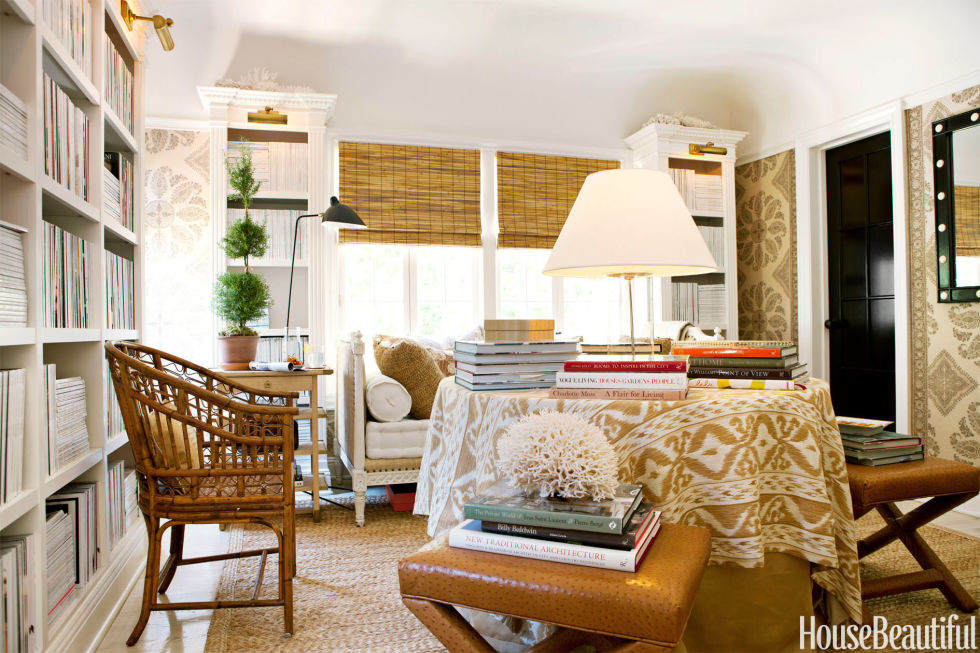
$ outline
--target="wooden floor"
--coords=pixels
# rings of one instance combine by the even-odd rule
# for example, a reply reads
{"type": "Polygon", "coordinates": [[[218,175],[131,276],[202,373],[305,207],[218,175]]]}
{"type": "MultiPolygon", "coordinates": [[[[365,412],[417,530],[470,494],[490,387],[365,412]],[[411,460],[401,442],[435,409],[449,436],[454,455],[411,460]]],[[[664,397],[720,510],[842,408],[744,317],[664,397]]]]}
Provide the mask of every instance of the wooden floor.
{"type": "MultiPolygon", "coordinates": [[[[134,652],[159,653],[200,653],[204,650],[212,610],[188,612],[154,612],[139,642],[130,650],[134,652]]],[[[221,562],[180,569],[168,593],[168,599],[173,601],[194,600],[207,600],[214,597],[220,575],[221,562]]],[[[125,642],[138,616],[142,585],[141,579],[129,596],[98,649],[99,653],[117,653],[127,650],[125,642]]],[[[227,548],[228,534],[210,526],[188,527],[186,542],[188,555],[205,555],[224,552],[227,548]]],[[[953,512],[941,517],[933,523],[980,538],[980,519],[969,515],[953,512]]],[[[905,502],[899,505],[904,512],[916,506],[916,502],[905,502]]]]}

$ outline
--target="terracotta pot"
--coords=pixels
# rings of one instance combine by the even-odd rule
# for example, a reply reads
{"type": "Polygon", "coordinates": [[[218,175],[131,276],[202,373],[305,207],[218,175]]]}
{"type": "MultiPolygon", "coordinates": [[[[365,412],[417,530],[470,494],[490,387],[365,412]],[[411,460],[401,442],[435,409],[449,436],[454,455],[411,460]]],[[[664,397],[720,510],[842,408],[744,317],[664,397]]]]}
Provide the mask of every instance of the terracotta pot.
{"type": "Polygon", "coordinates": [[[218,336],[218,347],[219,367],[224,370],[249,370],[249,363],[254,360],[260,336],[218,336]]]}

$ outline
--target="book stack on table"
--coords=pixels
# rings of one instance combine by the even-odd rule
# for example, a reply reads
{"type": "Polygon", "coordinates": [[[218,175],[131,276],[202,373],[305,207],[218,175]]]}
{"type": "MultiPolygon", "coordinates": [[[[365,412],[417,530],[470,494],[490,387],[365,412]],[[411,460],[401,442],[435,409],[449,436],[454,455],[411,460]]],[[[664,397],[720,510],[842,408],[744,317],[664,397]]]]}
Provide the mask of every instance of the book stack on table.
{"type": "Polygon", "coordinates": [[[560,341],[552,340],[536,342],[510,342],[456,341],[454,349],[456,383],[471,390],[514,390],[552,387],[555,383],[556,372],[562,370],[565,362],[578,356],[578,341],[560,341]]]}
{"type": "Polygon", "coordinates": [[[890,432],[883,430],[893,423],[888,421],[840,416],[836,418],[842,439],[846,462],[870,466],[878,466],[924,460],[924,451],[922,441],[919,437],[890,432]]]}
{"type": "Polygon", "coordinates": [[[642,501],[641,486],[621,484],[612,500],[594,501],[587,498],[574,500],[525,497],[504,478],[482,494],[476,496],[464,504],[465,521],[450,531],[449,544],[454,547],[521,557],[632,572],[636,571],[660,528],[661,513],[642,501]]]}
{"type": "Polygon", "coordinates": [[[583,356],[576,360],[566,362],[562,371],[556,375],[556,387],[549,392],[552,398],[573,399],[649,400],[681,400],[686,398],[688,386],[688,357],[683,355],[647,355],[627,356],[620,355],[598,356],[583,356]]]}
{"type": "Polygon", "coordinates": [[[690,387],[758,389],[771,390],[793,390],[804,389],[803,385],[809,378],[806,364],[799,362],[797,345],[790,341],[686,341],[674,343],[673,354],[685,354],[690,357],[688,373],[690,387]]]}

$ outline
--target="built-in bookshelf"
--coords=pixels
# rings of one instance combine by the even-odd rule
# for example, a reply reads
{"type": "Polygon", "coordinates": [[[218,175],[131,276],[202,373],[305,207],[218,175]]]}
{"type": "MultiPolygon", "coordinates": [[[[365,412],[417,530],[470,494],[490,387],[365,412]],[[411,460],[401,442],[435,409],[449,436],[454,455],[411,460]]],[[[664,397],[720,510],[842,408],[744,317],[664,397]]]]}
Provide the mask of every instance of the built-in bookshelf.
{"type": "Polygon", "coordinates": [[[734,181],[735,145],[745,137],[745,132],[687,127],[678,125],[650,124],[628,137],[625,142],[633,150],[633,166],[665,171],[670,175],[687,205],[719,269],[716,273],[650,280],[651,314],[655,317],[654,323],[679,320],[690,322],[706,333],[717,331],[727,336],[737,337],[737,284],[735,260],[735,218],[734,181]],[[709,142],[727,150],[726,154],[691,154],[691,144],[704,145],[709,142]]]}
{"type": "Polygon", "coordinates": [[[6,455],[0,506],[0,564],[7,579],[17,582],[16,597],[4,608],[18,616],[8,651],[91,650],[125,594],[142,575],[146,532],[132,526],[134,501],[126,508],[128,471],[134,459],[117,415],[111,416],[103,345],[105,340],[140,338],[142,260],[141,179],[143,31],[129,32],[115,0],[0,0],[0,226],[0,370],[0,430],[6,455]],[[67,552],[81,549],[85,560],[66,561],[67,552]]]}

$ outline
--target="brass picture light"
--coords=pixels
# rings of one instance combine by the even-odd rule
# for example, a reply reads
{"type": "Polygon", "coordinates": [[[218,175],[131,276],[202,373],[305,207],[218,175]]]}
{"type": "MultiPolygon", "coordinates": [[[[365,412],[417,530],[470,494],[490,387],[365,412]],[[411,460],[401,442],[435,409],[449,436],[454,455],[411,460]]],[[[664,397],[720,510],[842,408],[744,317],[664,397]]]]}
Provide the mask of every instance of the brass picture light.
{"type": "Polygon", "coordinates": [[[165,51],[170,51],[174,49],[174,42],[170,33],[170,28],[173,24],[173,20],[158,14],[151,17],[140,16],[134,13],[126,0],[121,0],[121,13],[124,21],[131,32],[134,20],[139,20],[152,22],[162,46],[165,51]]]}
{"type": "Polygon", "coordinates": [[[722,155],[727,155],[727,148],[723,147],[715,146],[714,143],[709,141],[705,145],[693,144],[689,144],[689,154],[694,155],[703,155],[707,154],[722,155]]]}

